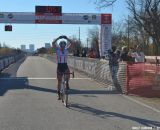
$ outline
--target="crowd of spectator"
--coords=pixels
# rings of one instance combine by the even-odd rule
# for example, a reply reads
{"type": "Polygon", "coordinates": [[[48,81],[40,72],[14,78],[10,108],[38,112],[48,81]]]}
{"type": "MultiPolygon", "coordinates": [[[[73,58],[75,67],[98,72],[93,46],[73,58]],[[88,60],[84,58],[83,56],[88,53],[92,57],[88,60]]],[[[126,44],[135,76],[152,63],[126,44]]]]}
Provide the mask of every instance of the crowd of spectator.
{"type": "MultiPolygon", "coordinates": [[[[107,57],[111,60],[114,55],[116,55],[117,59],[117,61],[113,60],[111,61],[114,62],[124,61],[131,62],[144,62],[145,60],[145,56],[143,52],[142,53],[142,48],[139,46],[130,47],[129,49],[125,46],[122,47],[122,49],[117,49],[116,46],[113,46],[111,50],[108,51],[108,53],[107,57]]],[[[95,49],[92,48],[88,49],[89,48],[84,48],[80,50],[79,49],[75,49],[74,53],[73,51],[73,56],[81,57],[96,58],[100,58],[99,51],[95,49]]]]}
{"type": "Polygon", "coordinates": [[[81,51],[77,49],[74,51],[73,56],[82,57],[95,58],[100,58],[99,51],[96,50],[92,48],[91,49],[83,48],[81,51]]]}
{"type": "Polygon", "coordinates": [[[122,47],[122,49],[120,50],[118,49],[114,46],[112,46],[112,49],[108,51],[108,56],[107,56],[110,62],[114,62],[112,60],[114,59],[115,61],[114,57],[116,57],[117,63],[121,61],[122,62],[126,61],[127,62],[131,62],[136,63],[141,62],[145,62],[145,56],[143,52],[141,47],[139,46],[130,47],[129,50],[126,46],[122,47]]]}
{"type": "MultiPolygon", "coordinates": [[[[115,46],[111,46],[113,47],[109,50],[108,51],[108,55],[107,53],[106,57],[102,57],[102,59],[105,59],[109,61],[109,67],[111,75],[114,85],[119,92],[122,92],[121,87],[118,87],[117,75],[119,67],[119,62],[125,62],[136,63],[145,62],[145,56],[142,50],[141,46],[136,45],[136,46],[128,48],[125,46],[124,45],[121,49],[117,49],[117,47],[115,46]]],[[[95,58],[99,58],[100,59],[99,51],[95,51],[97,50],[92,48],[90,49],[83,48],[81,51],[77,49],[74,53],[74,56],[81,57],[95,58]]]]}
{"type": "Polygon", "coordinates": [[[117,49],[116,46],[112,46],[112,49],[108,51],[108,55],[109,65],[110,71],[114,85],[115,86],[117,90],[121,92],[121,87],[118,86],[117,81],[118,83],[117,79],[117,75],[119,67],[119,62],[125,62],[138,63],[142,62],[142,64],[145,60],[145,56],[143,52],[142,53],[142,48],[139,46],[135,46],[128,49],[126,46],[122,47],[122,50],[117,49]]]}
{"type": "Polygon", "coordinates": [[[145,60],[145,56],[143,52],[141,47],[139,46],[130,47],[129,49],[125,46],[121,48],[123,49],[122,50],[119,56],[119,61],[123,61],[134,62],[138,63],[136,62],[144,62],[145,60]]]}

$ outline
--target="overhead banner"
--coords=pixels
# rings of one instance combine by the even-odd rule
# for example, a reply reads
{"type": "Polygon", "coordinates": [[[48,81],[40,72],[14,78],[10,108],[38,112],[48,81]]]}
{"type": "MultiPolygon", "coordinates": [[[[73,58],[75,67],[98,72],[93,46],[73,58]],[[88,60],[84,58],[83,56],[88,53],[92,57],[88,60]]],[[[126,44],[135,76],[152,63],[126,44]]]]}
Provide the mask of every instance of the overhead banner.
{"type": "Polygon", "coordinates": [[[63,13],[62,22],[64,24],[101,24],[101,15],[99,14],[95,14],[87,13],[89,14],[85,13],[65,13],[64,15],[63,13]]]}
{"type": "Polygon", "coordinates": [[[35,13],[31,13],[21,12],[0,12],[0,23],[10,23],[11,25],[11,23],[26,24],[34,24],[35,22],[35,13]]]}
{"type": "Polygon", "coordinates": [[[111,15],[109,14],[103,14],[81,13],[65,13],[61,14],[55,13],[42,13],[18,12],[0,12],[0,23],[18,23],[27,24],[31,23],[48,24],[58,24],[56,23],[63,24],[109,24],[112,22],[109,19],[111,15]]]}
{"type": "Polygon", "coordinates": [[[36,15],[35,18],[35,23],[40,24],[62,24],[62,16],[57,16],[45,14],[46,15],[36,15]]]}

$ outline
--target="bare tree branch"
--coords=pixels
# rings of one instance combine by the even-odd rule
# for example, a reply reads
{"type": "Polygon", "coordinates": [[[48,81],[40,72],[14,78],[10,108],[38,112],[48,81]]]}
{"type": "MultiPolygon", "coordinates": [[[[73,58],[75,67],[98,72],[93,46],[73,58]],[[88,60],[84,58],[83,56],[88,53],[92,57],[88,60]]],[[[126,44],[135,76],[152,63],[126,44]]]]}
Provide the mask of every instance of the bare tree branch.
{"type": "Polygon", "coordinates": [[[156,50],[157,54],[160,52],[160,28],[157,27],[160,25],[160,0],[127,0],[128,8],[131,13],[132,16],[134,20],[133,20],[136,26],[141,26],[143,30],[145,30],[152,39],[153,39],[156,50]]]}
{"type": "Polygon", "coordinates": [[[117,0],[95,0],[95,2],[94,2],[97,6],[99,9],[105,8],[114,4],[117,0]]]}

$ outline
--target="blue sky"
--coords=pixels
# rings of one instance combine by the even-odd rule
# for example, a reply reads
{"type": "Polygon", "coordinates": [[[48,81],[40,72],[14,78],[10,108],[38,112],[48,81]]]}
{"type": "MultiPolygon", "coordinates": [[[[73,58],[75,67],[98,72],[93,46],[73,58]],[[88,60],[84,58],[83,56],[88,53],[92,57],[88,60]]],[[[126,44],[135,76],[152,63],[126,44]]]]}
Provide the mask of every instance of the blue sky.
{"type": "MultiPolygon", "coordinates": [[[[4,24],[0,24],[0,43],[4,44],[4,42],[11,47],[20,47],[21,44],[26,44],[28,47],[28,44],[35,44],[35,47],[38,48],[44,46],[44,43],[49,42],[50,42],[55,38],[61,35],[73,36],[74,35],[78,37],[79,32],[78,31],[80,26],[81,32],[81,39],[83,43],[85,43],[87,38],[87,32],[88,28],[92,28],[94,26],[90,25],[56,25],[32,24],[33,25],[27,24],[13,24],[13,31],[11,32],[5,32],[4,29],[5,22],[4,24]]],[[[36,5],[53,6],[62,6],[62,12],[65,13],[111,13],[113,16],[113,20],[115,21],[119,21],[123,19],[128,13],[128,11],[126,8],[125,0],[118,0],[114,6],[112,7],[106,7],[108,8],[102,10],[98,10],[96,9],[96,5],[93,4],[95,0],[1,0],[0,7],[0,12],[34,12],[35,8],[36,5]]]]}

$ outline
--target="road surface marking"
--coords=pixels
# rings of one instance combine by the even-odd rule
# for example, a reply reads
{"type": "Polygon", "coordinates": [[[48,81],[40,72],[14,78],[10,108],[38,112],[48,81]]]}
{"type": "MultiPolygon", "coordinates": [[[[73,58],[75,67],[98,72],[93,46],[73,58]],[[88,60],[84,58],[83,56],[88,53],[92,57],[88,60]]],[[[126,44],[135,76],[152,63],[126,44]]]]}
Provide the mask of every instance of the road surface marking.
{"type": "MultiPolygon", "coordinates": [[[[43,78],[45,77],[38,77],[40,78],[32,77],[9,77],[5,78],[0,78],[0,80],[8,80],[21,79],[58,79],[56,78],[52,77],[54,78],[49,77],[43,78]]],[[[92,78],[69,78],[71,79],[75,79],[78,80],[76,79],[83,80],[90,80],[92,78]]]]}
{"type": "Polygon", "coordinates": [[[122,94],[123,97],[138,104],[147,108],[151,109],[151,110],[160,114],[160,110],[159,110],[148,105],[139,101],[127,96],[123,95],[122,94]]]}

